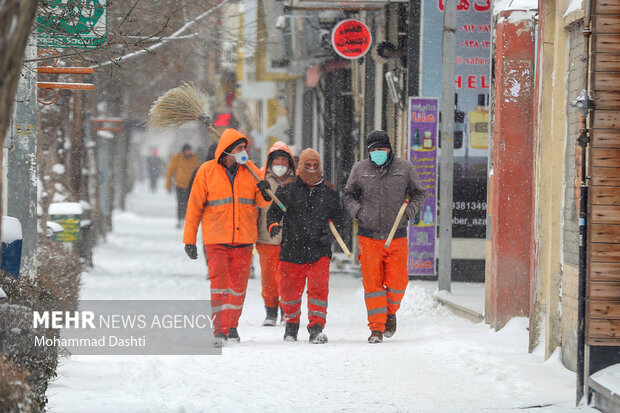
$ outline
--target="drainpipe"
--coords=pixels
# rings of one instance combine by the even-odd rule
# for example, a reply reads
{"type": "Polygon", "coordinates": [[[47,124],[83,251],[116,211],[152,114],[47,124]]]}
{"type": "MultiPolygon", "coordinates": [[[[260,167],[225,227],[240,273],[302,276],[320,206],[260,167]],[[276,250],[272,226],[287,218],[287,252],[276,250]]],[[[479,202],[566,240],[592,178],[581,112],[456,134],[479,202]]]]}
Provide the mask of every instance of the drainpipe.
{"type": "Polygon", "coordinates": [[[587,173],[587,149],[590,139],[587,119],[591,106],[591,100],[589,96],[589,58],[590,50],[589,45],[591,33],[590,26],[591,0],[584,0],[584,21],[583,25],[584,49],[583,88],[582,94],[586,101],[578,99],[574,104],[581,109],[582,125],[577,144],[582,148],[581,155],[580,211],[579,216],[579,269],[578,310],[578,332],[577,355],[577,381],[576,404],[578,405],[587,389],[587,377],[588,371],[585,367],[586,363],[585,352],[586,348],[585,339],[586,293],[587,228],[587,196],[588,192],[587,173]]]}

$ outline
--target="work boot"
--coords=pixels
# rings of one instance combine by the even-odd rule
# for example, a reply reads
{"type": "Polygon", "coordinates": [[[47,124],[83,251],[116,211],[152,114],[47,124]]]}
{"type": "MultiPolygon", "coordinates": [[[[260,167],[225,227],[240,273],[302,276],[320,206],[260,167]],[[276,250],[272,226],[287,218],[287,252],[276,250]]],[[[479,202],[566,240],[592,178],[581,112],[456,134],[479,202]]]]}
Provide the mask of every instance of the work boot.
{"type": "Polygon", "coordinates": [[[215,335],[213,343],[213,347],[220,348],[226,345],[227,341],[227,335],[221,332],[215,335]]]}
{"type": "Polygon", "coordinates": [[[278,307],[269,307],[265,306],[266,312],[266,317],[262,324],[262,326],[275,326],[277,322],[278,311],[278,307]]]}
{"type": "Polygon", "coordinates": [[[297,341],[297,336],[299,327],[299,323],[287,323],[286,326],[284,336],[284,341],[297,341]]]}
{"type": "Polygon", "coordinates": [[[382,343],[383,337],[383,333],[380,331],[372,331],[370,337],[369,336],[368,341],[371,345],[372,344],[382,343]]]}
{"type": "Polygon", "coordinates": [[[394,314],[389,314],[388,313],[387,318],[385,325],[385,329],[384,336],[387,338],[391,338],[394,334],[396,330],[397,326],[396,315],[394,314]]]}
{"type": "Polygon", "coordinates": [[[232,327],[229,329],[228,340],[229,342],[234,343],[238,343],[240,342],[240,338],[237,329],[238,328],[232,327]]]}
{"type": "Polygon", "coordinates": [[[323,328],[323,325],[319,324],[315,324],[313,325],[308,327],[309,334],[310,334],[309,338],[309,342],[313,344],[322,344],[327,343],[328,340],[326,335],[322,332],[323,328]]]}

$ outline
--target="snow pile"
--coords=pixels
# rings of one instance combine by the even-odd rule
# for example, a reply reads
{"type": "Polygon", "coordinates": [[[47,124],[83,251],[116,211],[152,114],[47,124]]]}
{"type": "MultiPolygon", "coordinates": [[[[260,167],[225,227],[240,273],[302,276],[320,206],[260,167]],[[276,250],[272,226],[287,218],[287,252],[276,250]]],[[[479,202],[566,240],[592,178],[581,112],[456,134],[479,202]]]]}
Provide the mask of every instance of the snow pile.
{"type": "Polygon", "coordinates": [[[16,218],[7,216],[2,216],[2,231],[1,236],[2,242],[8,244],[13,242],[17,240],[22,240],[22,229],[20,221],[16,218]]]}
{"type": "Polygon", "coordinates": [[[591,376],[591,378],[601,385],[610,390],[612,394],[620,395],[620,364],[616,364],[599,371],[591,376]]]}
{"type": "Polygon", "coordinates": [[[52,172],[56,174],[61,175],[65,174],[65,169],[64,165],[60,164],[55,164],[51,169],[52,172]]]}

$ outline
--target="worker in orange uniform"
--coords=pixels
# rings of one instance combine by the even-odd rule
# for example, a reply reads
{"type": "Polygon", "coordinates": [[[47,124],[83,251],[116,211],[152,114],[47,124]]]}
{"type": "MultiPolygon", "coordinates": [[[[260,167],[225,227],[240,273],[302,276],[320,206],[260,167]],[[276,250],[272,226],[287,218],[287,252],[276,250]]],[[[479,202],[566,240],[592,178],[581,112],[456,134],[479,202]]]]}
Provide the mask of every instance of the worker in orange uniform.
{"type": "Polygon", "coordinates": [[[257,183],[247,168],[252,168],[258,174],[258,168],[249,160],[246,150],[249,140],[235,129],[226,129],[219,140],[214,159],[203,163],[196,175],[189,199],[183,238],[187,255],[192,259],[197,259],[196,237],[199,225],[202,224],[202,233],[211,286],[212,314],[215,318],[214,326],[215,346],[221,346],[228,342],[239,342],[238,321],[241,315],[251,266],[253,245],[258,237],[257,223],[258,215],[257,207],[267,207],[271,199],[266,191],[270,184],[264,180],[257,183]]]}
{"type": "Polygon", "coordinates": [[[369,133],[366,143],[370,158],[359,161],[354,164],[344,191],[344,205],[351,217],[358,220],[359,256],[361,267],[369,327],[371,331],[368,343],[382,343],[384,334],[388,339],[396,332],[396,313],[399,308],[408,283],[408,272],[407,265],[408,249],[407,234],[408,220],[413,219],[422,206],[425,199],[425,192],[411,162],[395,157],[387,133],[383,131],[374,131],[369,133]],[[408,195],[410,200],[404,215],[399,224],[392,242],[386,250],[384,244],[396,219],[399,210],[408,195]]]}
{"type": "Polygon", "coordinates": [[[302,296],[307,279],[309,343],[322,344],[327,342],[327,337],[323,330],[326,323],[330,259],[332,254],[331,245],[334,239],[327,224],[331,219],[337,228],[342,228],[344,216],[337,189],[330,183],[323,179],[320,154],[312,149],[306,149],[300,153],[298,172],[298,177],[290,179],[279,187],[275,195],[288,209],[284,213],[274,202],[269,209],[267,215],[267,223],[270,234],[275,237],[282,231],[280,259],[281,280],[280,284],[281,304],[286,322],[284,341],[296,341],[300,322],[302,296]]]}
{"type": "Polygon", "coordinates": [[[171,185],[173,178],[175,187],[177,199],[177,228],[181,228],[181,225],[185,217],[189,195],[191,189],[190,182],[194,173],[200,165],[200,161],[196,154],[192,153],[192,147],[188,144],[184,144],[181,151],[173,156],[170,161],[167,170],[165,186],[167,191],[171,191],[171,185]]]}
{"type": "MultiPolygon", "coordinates": [[[[266,222],[268,208],[261,208],[259,212],[258,228],[259,236],[256,247],[260,257],[262,293],[266,311],[266,317],[262,326],[276,326],[277,320],[280,296],[279,291],[280,276],[279,272],[281,233],[272,238],[268,232],[266,222]]],[[[282,183],[295,176],[295,162],[289,146],[278,140],[269,150],[266,164],[263,173],[263,178],[269,182],[272,191],[276,191],[282,183]]]]}

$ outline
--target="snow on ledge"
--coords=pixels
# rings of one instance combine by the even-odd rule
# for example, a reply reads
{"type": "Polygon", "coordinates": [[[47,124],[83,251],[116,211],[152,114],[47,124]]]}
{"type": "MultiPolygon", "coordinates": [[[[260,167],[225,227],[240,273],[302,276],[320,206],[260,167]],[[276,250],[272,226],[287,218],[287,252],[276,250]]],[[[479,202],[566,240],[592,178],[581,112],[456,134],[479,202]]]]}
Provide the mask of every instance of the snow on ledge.
{"type": "Polygon", "coordinates": [[[51,203],[49,207],[49,212],[48,210],[49,215],[81,215],[83,211],[82,204],[75,202],[57,202],[55,203],[51,203]]]}
{"type": "Polygon", "coordinates": [[[503,11],[510,10],[532,10],[530,11],[538,10],[538,0],[499,0],[494,3],[493,10],[493,14],[496,15],[503,11]]]}
{"type": "Polygon", "coordinates": [[[571,0],[569,4],[567,6],[562,15],[563,18],[565,18],[571,13],[575,11],[580,10],[583,8],[583,0],[571,0]]]}
{"type": "Polygon", "coordinates": [[[591,379],[593,379],[602,386],[606,388],[613,394],[620,395],[620,364],[616,364],[599,371],[591,376],[591,379]]]}

